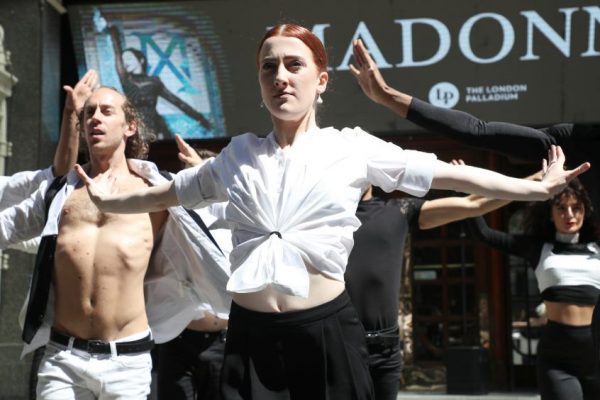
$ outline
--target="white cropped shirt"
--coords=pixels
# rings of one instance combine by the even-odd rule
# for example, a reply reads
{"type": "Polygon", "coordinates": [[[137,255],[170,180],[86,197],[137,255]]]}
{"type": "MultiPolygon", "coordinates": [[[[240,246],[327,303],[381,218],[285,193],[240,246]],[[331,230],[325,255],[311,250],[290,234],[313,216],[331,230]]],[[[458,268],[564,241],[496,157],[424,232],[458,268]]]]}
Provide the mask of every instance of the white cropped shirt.
{"type": "Polygon", "coordinates": [[[229,292],[246,293],[259,291],[270,285],[284,293],[307,298],[309,291],[307,263],[326,276],[343,282],[348,256],[353,244],[353,233],[361,224],[354,214],[362,193],[370,183],[387,191],[400,190],[416,196],[423,196],[431,186],[436,158],[434,154],[406,150],[368,134],[359,128],[338,130],[331,128],[315,128],[297,136],[292,146],[283,149],[277,144],[273,132],[264,139],[249,133],[238,136],[215,158],[198,167],[179,172],[173,181],[180,204],[190,208],[203,207],[206,203],[229,200],[224,216],[232,226],[234,248],[230,255],[232,273],[227,286],[229,292]]]}
{"type": "Polygon", "coordinates": [[[592,286],[600,290],[600,247],[595,243],[588,243],[586,246],[589,252],[586,254],[555,254],[553,251],[554,247],[554,243],[545,243],[542,248],[539,262],[535,269],[535,274],[538,282],[538,286],[541,293],[552,287],[559,286],[579,286],[581,285],[592,286]]]}

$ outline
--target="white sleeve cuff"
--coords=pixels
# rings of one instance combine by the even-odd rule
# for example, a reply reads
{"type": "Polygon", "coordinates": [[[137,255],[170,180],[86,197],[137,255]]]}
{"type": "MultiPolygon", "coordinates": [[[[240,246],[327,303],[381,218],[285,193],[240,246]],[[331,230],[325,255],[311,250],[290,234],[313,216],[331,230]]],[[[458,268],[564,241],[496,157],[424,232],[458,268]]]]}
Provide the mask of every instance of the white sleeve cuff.
{"type": "Polygon", "coordinates": [[[434,174],[435,163],[437,159],[436,154],[410,150],[404,150],[404,154],[406,163],[406,170],[398,184],[398,189],[417,197],[422,197],[430,190],[434,174]]]}

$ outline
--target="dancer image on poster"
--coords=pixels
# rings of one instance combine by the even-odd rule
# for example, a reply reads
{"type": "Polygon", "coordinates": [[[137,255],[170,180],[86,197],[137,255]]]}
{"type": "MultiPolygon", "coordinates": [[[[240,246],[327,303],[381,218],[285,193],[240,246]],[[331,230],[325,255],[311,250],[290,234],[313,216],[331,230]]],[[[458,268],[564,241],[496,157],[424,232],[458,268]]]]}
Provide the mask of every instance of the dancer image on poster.
{"type": "Polygon", "coordinates": [[[122,49],[123,37],[117,26],[112,25],[108,27],[113,46],[117,73],[125,94],[139,112],[147,129],[154,133],[160,139],[173,139],[174,136],[163,117],[156,110],[159,97],[168,101],[196,121],[207,130],[211,129],[212,124],[203,114],[197,111],[169,90],[158,76],[148,76],[148,60],[142,51],[132,48],[122,49]]]}
{"type": "Polygon", "coordinates": [[[564,157],[559,147],[552,147],[548,155],[550,166],[541,183],[512,178],[487,170],[463,165],[452,165],[439,161],[434,154],[406,150],[377,138],[358,128],[319,128],[316,121],[317,106],[328,84],[327,57],[323,44],[310,30],[296,24],[279,24],[268,30],[259,43],[256,58],[262,100],[271,117],[273,132],[263,138],[251,133],[235,136],[221,153],[201,166],[180,171],[172,182],[129,193],[116,193],[110,186],[118,183],[110,173],[90,179],[82,168],[75,166],[94,202],[102,211],[113,213],[135,213],[160,210],[180,203],[194,209],[213,202],[229,201],[224,217],[232,226],[234,248],[230,255],[232,273],[226,288],[233,293],[221,386],[224,399],[277,399],[283,396],[311,399],[341,398],[372,399],[373,390],[368,368],[364,332],[345,290],[344,274],[354,232],[360,224],[354,213],[362,194],[370,183],[387,191],[399,190],[422,197],[430,188],[454,190],[497,198],[521,200],[544,200],[560,190],[572,179],[589,168],[587,163],[567,172],[563,169],[564,157]]]}

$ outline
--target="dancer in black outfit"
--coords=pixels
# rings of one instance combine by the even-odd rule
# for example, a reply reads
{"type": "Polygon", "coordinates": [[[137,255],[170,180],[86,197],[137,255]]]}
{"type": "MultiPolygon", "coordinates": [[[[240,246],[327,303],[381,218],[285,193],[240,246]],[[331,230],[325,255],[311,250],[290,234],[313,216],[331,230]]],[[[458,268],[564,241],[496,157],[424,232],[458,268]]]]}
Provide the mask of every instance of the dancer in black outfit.
{"type": "MultiPolygon", "coordinates": [[[[352,65],[351,70],[365,94],[376,103],[383,105],[402,117],[408,119],[422,127],[437,133],[446,135],[467,144],[495,151],[528,160],[532,160],[552,145],[561,145],[575,162],[582,157],[593,162],[599,158],[598,150],[600,143],[600,125],[561,124],[542,129],[537,129],[501,122],[486,122],[464,112],[436,107],[389,87],[361,41],[357,40],[354,44],[354,53],[356,66],[352,65]]],[[[588,190],[591,202],[596,207],[600,207],[600,171],[596,167],[586,176],[582,176],[581,180],[588,190]]],[[[583,330],[587,330],[587,345],[576,347],[586,349],[588,367],[591,360],[592,353],[597,364],[599,351],[593,350],[590,324],[595,301],[588,307],[590,314],[583,330]]],[[[539,380],[543,393],[547,390],[557,392],[563,386],[549,385],[549,379],[539,380]]],[[[600,316],[594,316],[595,335],[600,337],[600,316]]],[[[552,322],[548,331],[556,327],[552,322]]],[[[587,214],[593,211],[591,204],[587,214]]],[[[593,301],[588,297],[587,302],[593,301]]]]}
{"type": "Polygon", "coordinates": [[[488,244],[507,253],[526,259],[535,270],[539,288],[547,310],[548,320],[538,347],[538,382],[543,400],[600,400],[600,371],[594,350],[591,325],[594,306],[600,296],[600,235],[598,222],[592,211],[589,197],[581,184],[575,180],[563,191],[551,200],[531,206],[526,223],[526,235],[513,235],[490,229],[482,217],[469,221],[476,236],[488,244]]]}
{"type": "MultiPolygon", "coordinates": [[[[502,122],[485,122],[465,112],[437,107],[390,87],[386,83],[379,70],[361,41],[357,40],[354,44],[354,56],[357,66],[350,66],[352,71],[365,94],[375,102],[385,106],[397,114],[432,132],[445,135],[468,145],[498,152],[513,157],[536,162],[545,154],[551,145],[560,145],[571,163],[575,166],[584,160],[600,166],[600,125],[589,125],[565,123],[539,129],[502,122]]],[[[588,193],[596,210],[600,209],[600,168],[593,168],[580,178],[588,193]]]]}
{"type": "Polygon", "coordinates": [[[366,332],[367,349],[369,354],[369,368],[375,391],[375,400],[395,400],[397,397],[402,366],[402,351],[397,321],[399,312],[399,296],[403,262],[404,246],[407,235],[417,230],[433,228],[462,219],[485,214],[508,203],[507,201],[489,199],[479,196],[449,197],[426,201],[417,198],[407,197],[399,199],[383,200],[372,196],[372,191],[370,187],[363,196],[357,208],[356,215],[362,223],[354,235],[355,245],[350,255],[345,277],[347,290],[366,332]]]}
{"type": "Polygon", "coordinates": [[[122,49],[122,35],[116,26],[110,26],[109,30],[113,45],[117,72],[125,94],[136,108],[141,116],[146,127],[160,139],[166,139],[174,137],[165,120],[160,116],[156,110],[158,98],[161,97],[168,101],[207,129],[211,128],[211,124],[205,116],[191,107],[170,91],[166,87],[159,77],[148,75],[146,58],[140,50],[131,48],[122,49]],[[128,55],[132,62],[125,64],[124,59],[128,55]]]}

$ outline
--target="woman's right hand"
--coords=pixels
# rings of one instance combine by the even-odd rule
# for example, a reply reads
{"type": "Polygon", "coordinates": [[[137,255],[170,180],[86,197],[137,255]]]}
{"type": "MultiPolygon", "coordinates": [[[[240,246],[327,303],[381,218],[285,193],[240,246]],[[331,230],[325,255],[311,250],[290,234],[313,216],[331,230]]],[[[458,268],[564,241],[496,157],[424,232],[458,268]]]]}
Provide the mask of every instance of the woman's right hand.
{"type": "Polygon", "coordinates": [[[77,163],[74,168],[77,174],[86,187],[91,200],[102,211],[106,211],[103,207],[103,201],[105,201],[107,196],[113,193],[114,189],[114,183],[116,178],[111,175],[111,169],[97,175],[95,179],[90,178],[82,167],[77,163]]]}
{"type": "Polygon", "coordinates": [[[116,177],[112,173],[110,169],[102,173],[97,175],[94,179],[90,178],[80,165],[76,165],[75,170],[79,177],[86,186],[89,195],[94,204],[98,207],[100,211],[107,213],[135,213],[154,212],[164,210],[170,207],[179,205],[174,183],[173,181],[167,181],[157,185],[130,191],[123,187],[119,188],[115,185],[116,177]]]}

